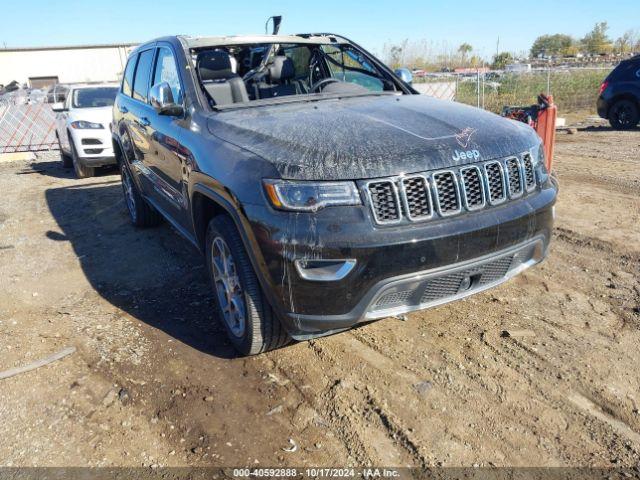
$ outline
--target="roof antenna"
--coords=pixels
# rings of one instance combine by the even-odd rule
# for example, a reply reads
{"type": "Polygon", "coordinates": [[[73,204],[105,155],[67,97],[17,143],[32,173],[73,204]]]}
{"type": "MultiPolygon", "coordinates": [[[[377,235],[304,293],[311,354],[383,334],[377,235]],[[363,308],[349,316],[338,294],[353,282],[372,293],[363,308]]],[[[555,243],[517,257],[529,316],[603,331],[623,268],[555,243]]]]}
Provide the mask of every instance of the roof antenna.
{"type": "Polygon", "coordinates": [[[279,16],[273,16],[269,17],[265,23],[265,34],[268,34],[268,25],[270,20],[273,20],[273,26],[272,35],[277,35],[279,30],[282,19],[282,16],[278,15],[279,16]]]}

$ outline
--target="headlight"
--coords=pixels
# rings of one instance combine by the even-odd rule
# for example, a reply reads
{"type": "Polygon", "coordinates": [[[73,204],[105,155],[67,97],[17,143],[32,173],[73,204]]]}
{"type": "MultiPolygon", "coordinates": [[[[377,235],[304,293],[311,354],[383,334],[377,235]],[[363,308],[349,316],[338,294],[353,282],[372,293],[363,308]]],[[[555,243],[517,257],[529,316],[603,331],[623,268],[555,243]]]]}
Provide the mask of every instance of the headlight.
{"type": "Polygon", "coordinates": [[[71,123],[71,127],[75,129],[102,129],[104,128],[102,124],[85,121],[75,121],[71,123]]]}
{"type": "Polygon", "coordinates": [[[543,143],[540,143],[534,147],[530,149],[530,152],[534,168],[539,164],[545,164],[545,159],[544,148],[543,143]]]}
{"type": "Polygon", "coordinates": [[[305,211],[315,211],[328,206],[351,205],[361,205],[361,200],[357,188],[354,182],[347,181],[343,182],[320,182],[298,181],[264,180],[264,185],[267,196],[274,207],[282,210],[305,211]]]}
{"type": "Polygon", "coordinates": [[[536,172],[536,176],[541,184],[545,183],[547,179],[548,175],[545,158],[544,147],[542,142],[530,150],[531,157],[534,169],[536,172]]]}

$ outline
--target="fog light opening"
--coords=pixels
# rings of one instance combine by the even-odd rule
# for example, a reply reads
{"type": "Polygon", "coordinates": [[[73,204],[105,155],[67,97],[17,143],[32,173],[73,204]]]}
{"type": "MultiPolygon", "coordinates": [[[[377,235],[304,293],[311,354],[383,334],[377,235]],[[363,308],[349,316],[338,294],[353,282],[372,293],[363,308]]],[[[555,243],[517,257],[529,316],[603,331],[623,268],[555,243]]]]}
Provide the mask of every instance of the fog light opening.
{"type": "Polygon", "coordinates": [[[297,259],[294,263],[299,274],[303,279],[311,281],[339,281],[346,277],[353,269],[357,263],[355,259],[297,259]]]}

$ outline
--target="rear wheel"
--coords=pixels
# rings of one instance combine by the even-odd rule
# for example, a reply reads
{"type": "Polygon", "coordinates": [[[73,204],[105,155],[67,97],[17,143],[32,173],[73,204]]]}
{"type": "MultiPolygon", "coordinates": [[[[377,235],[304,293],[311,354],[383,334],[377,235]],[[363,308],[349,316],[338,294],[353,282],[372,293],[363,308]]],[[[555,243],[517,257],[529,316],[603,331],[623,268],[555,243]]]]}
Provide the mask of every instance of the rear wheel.
{"type": "Polygon", "coordinates": [[[132,223],[137,227],[151,227],[157,225],[161,222],[161,216],[156,210],[147,203],[140,193],[132,177],[128,167],[124,162],[121,162],[120,167],[122,186],[126,205],[132,223]]]}
{"type": "Polygon", "coordinates": [[[77,178],[84,178],[91,177],[95,175],[95,168],[88,166],[82,164],[76,149],[72,140],[70,138],[70,142],[72,160],[72,164],[77,178]]]}
{"type": "Polygon", "coordinates": [[[207,265],[214,292],[215,303],[218,317],[223,325],[232,344],[242,355],[254,355],[286,345],[291,339],[268,303],[262,291],[240,236],[233,222],[228,216],[222,215],[211,220],[208,226],[206,240],[206,253],[207,265]]]}
{"type": "Polygon", "coordinates": [[[625,130],[633,128],[637,125],[640,119],[640,113],[637,105],[630,100],[624,99],[615,102],[611,107],[609,113],[609,120],[612,127],[618,130],[625,130]]]}

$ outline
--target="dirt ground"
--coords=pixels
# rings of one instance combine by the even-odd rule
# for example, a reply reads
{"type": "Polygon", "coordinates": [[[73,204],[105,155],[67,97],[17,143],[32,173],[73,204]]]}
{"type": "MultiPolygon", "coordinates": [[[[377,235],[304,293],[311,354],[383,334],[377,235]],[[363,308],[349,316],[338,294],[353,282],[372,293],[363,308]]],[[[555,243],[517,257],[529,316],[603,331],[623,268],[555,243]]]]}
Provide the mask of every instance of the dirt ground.
{"type": "Polygon", "coordinates": [[[0,162],[0,371],[24,365],[73,345],[77,350],[71,356],[36,370],[0,381],[0,466],[344,466],[349,465],[422,466],[640,466],[640,131],[614,132],[605,127],[587,127],[574,134],[558,133],[556,170],[561,186],[553,244],[548,261],[498,288],[449,305],[410,315],[406,321],[387,319],[339,335],[294,345],[253,358],[236,358],[214,316],[206,274],[198,254],[166,225],[142,232],[129,225],[116,172],[110,170],[93,179],[79,180],[61,166],[56,152],[38,154],[35,162],[0,162]]]}

